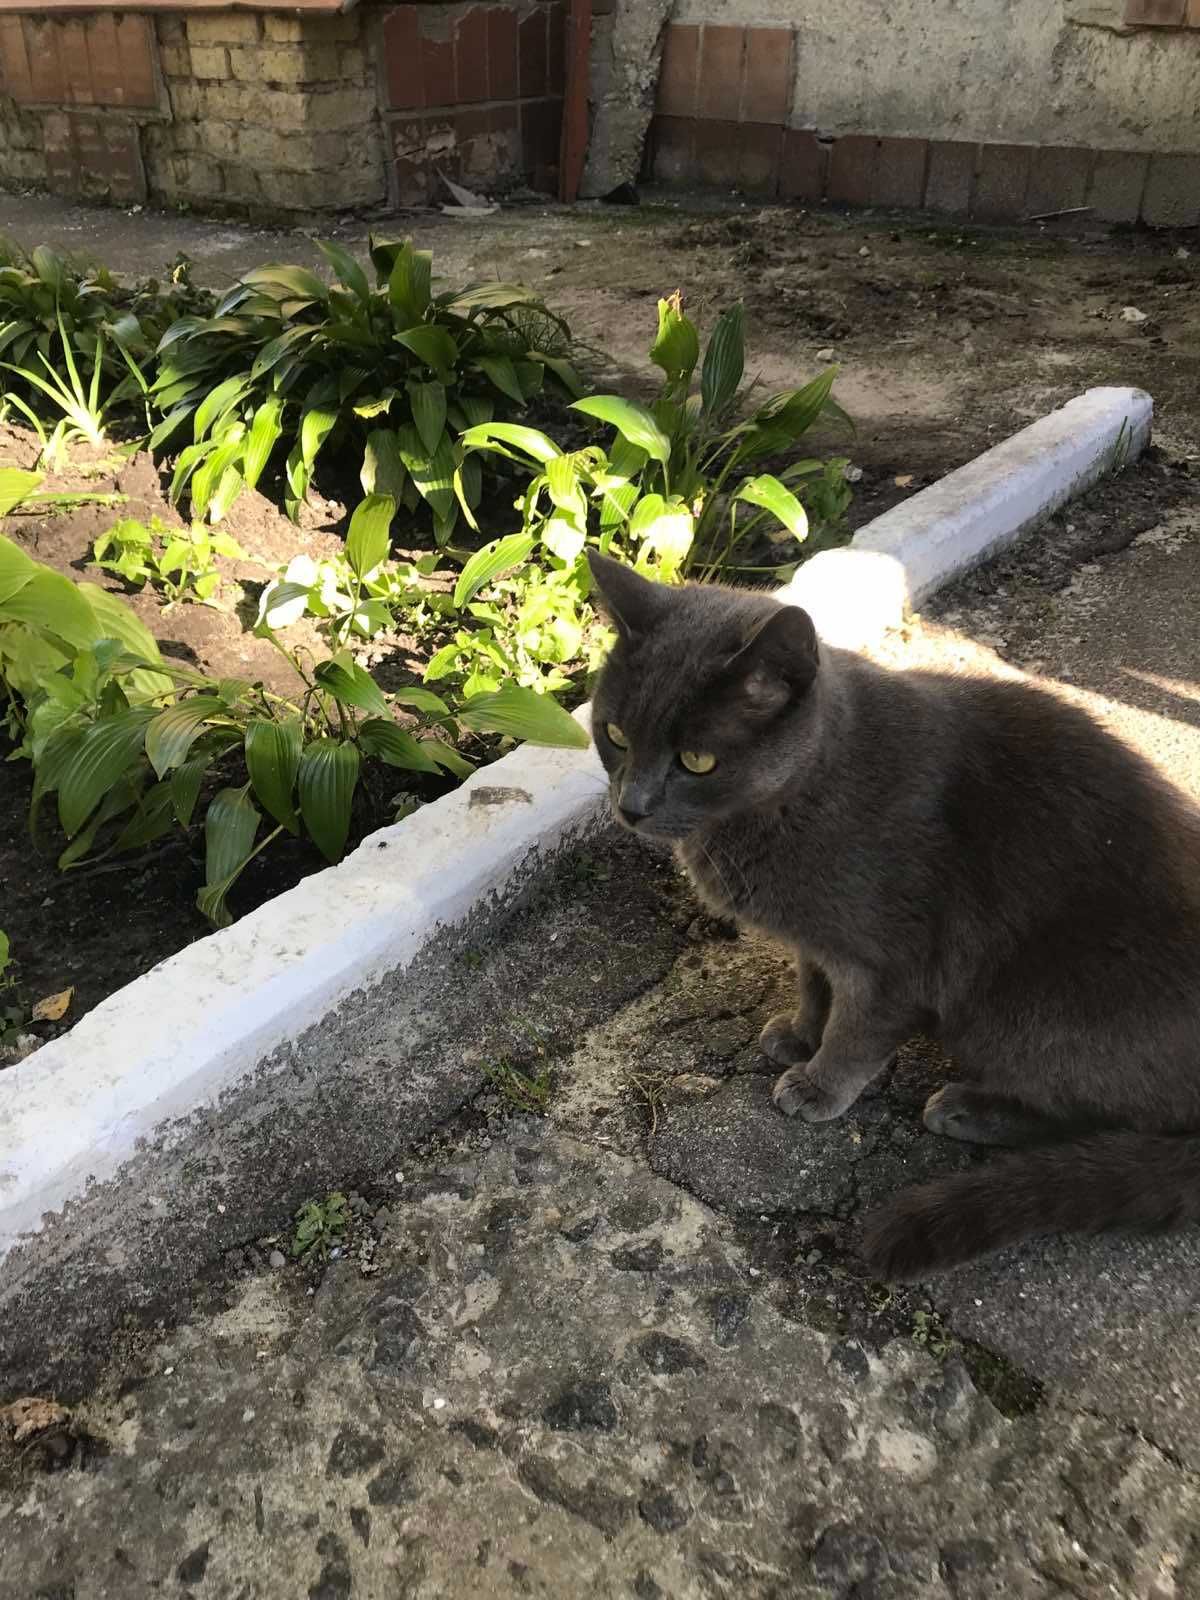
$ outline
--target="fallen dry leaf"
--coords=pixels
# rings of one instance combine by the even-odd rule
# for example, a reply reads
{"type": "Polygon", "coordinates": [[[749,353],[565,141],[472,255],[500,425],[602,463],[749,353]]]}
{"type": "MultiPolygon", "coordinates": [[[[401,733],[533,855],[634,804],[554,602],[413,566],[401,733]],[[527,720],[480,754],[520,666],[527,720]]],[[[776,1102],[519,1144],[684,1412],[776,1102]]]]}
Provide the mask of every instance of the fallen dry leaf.
{"type": "Polygon", "coordinates": [[[914,482],[914,474],[903,474],[895,477],[893,481],[896,487],[906,488],[914,482]]]}
{"type": "Polygon", "coordinates": [[[70,1412],[58,1403],[41,1397],[23,1397],[0,1409],[0,1423],[11,1432],[15,1443],[19,1445],[26,1440],[53,1428],[62,1426],[70,1420],[70,1412]]]}
{"type": "Polygon", "coordinates": [[[31,1016],[34,1021],[56,1021],[61,1019],[67,1011],[74,993],[74,987],[43,998],[33,1005],[31,1016]]]}

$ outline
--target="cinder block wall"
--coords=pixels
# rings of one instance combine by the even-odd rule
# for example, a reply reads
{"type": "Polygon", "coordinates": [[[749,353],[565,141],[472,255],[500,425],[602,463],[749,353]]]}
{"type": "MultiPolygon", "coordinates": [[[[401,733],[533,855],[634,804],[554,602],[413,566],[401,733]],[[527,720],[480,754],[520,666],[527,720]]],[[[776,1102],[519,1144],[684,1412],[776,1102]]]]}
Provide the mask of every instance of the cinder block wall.
{"type": "Polygon", "coordinates": [[[677,0],[666,35],[647,168],[659,181],[710,185],[763,197],[924,208],[986,220],[1010,220],[1087,205],[1098,220],[1190,227],[1200,222],[1200,0],[837,0],[677,0]]]}
{"type": "Polygon", "coordinates": [[[169,13],[8,14],[0,18],[0,183],[39,186],[70,197],[180,205],[255,217],[412,204],[444,198],[439,174],[492,191],[524,184],[551,192],[556,185],[565,55],[566,0],[380,5],[329,15],[240,10],[169,13]]]}

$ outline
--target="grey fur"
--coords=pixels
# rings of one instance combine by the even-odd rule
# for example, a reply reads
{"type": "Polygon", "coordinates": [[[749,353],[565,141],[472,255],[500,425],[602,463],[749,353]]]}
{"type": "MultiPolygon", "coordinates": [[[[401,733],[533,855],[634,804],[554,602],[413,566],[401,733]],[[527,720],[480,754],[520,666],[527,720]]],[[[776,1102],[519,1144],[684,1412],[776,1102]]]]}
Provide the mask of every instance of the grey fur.
{"type": "Polygon", "coordinates": [[[952,1137],[1029,1147],[969,1172],[907,1191],[866,1223],[866,1256],[880,1273],[913,1277],[1034,1232],[1175,1224],[1200,1217],[1200,1139],[1177,1137],[1200,1128],[1200,813],[1140,758],[1077,709],[1032,684],[885,670],[860,657],[818,644],[808,616],[767,596],[706,586],[667,590],[602,557],[592,560],[595,579],[620,635],[594,695],[594,738],[610,777],[614,808],[644,838],[671,844],[708,906],[784,943],[800,969],[797,1009],[767,1024],[761,1045],[785,1069],[773,1091],[780,1110],[814,1122],[840,1116],[915,1031],[936,1034],[969,1080],[932,1098],[926,1124],[952,1137]],[[711,752],[718,764],[706,777],[684,771],[680,751],[711,752]],[[623,731],[625,750],[605,734],[609,724],[623,731]]]}

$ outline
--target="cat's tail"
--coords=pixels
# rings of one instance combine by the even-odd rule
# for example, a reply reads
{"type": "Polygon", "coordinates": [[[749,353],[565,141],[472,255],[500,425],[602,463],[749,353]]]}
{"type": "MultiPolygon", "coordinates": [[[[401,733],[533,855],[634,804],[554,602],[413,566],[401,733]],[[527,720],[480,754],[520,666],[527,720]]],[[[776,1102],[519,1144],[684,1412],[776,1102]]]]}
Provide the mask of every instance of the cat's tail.
{"type": "Polygon", "coordinates": [[[1002,1156],[967,1171],[908,1189],[866,1218],[862,1253],[881,1280],[914,1280],[1033,1235],[1072,1232],[1096,1232],[1117,1228],[1162,1230],[1200,1220],[1200,1137],[1110,1132],[1063,1144],[1039,1146],[1002,1156]]]}

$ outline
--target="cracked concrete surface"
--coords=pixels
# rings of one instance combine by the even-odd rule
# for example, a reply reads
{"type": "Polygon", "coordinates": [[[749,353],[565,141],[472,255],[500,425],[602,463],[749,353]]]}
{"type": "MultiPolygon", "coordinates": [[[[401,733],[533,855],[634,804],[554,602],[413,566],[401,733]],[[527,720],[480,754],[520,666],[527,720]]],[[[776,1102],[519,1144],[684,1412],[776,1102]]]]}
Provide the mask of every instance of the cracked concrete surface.
{"type": "MultiPolygon", "coordinates": [[[[1187,1600],[1200,1595],[1200,1240],[1046,1240],[912,1290],[869,1282],[854,1255],[858,1213],[903,1185],[977,1157],[922,1131],[920,1105],[952,1065],[919,1040],[841,1122],[805,1128],[777,1118],[754,1038],[788,983],[781,956],[754,940],[714,937],[671,877],[628,845],[597,841],[563,866],[539,913],[499,927],[521,959],[480,955],[494,997],[512,987],[511,1018],[488,1024],[514,1068],[552,1071],[546,1115],[531,1116],[471,1072],[464,1021],[453,1036],[454,1085],[433,1121],[377,1128],[349,1166],[320,1162],[320,1183],[356,1185],[351,1233],[327,1267],[268,1264],[292,1226],[284,1208],[178,1290],[167,1316],[126,1329],[93,1380],[76,1382],[71,1430],[0,1450],[0,1600],[103,1600],[166,1593],[225,1600],[587,1596],[656,1600],[1049,1597],[1187,1600]],[[521,962],[541,961],[537,989],[555,1024],[522,1045],[521,962]]],[[[1055,675],[1200,798],[1199,648],[1186,598],[1200,569],[1200,524],[1188,506],[1126,547],[1066,573],[1045,559],[1054,534],[967,583],[889,648],[891,658],[1055,675]]],[[[326,1061],[325,1101],[350,1125],[356,1116],[355,1082],[326,1061]]],[[[207,1229],[207,1189],[173,1226],[207,1229]]],[[[254,1189],[256,1169],[246,1160],[222,1180],[254,1189]]]]}

